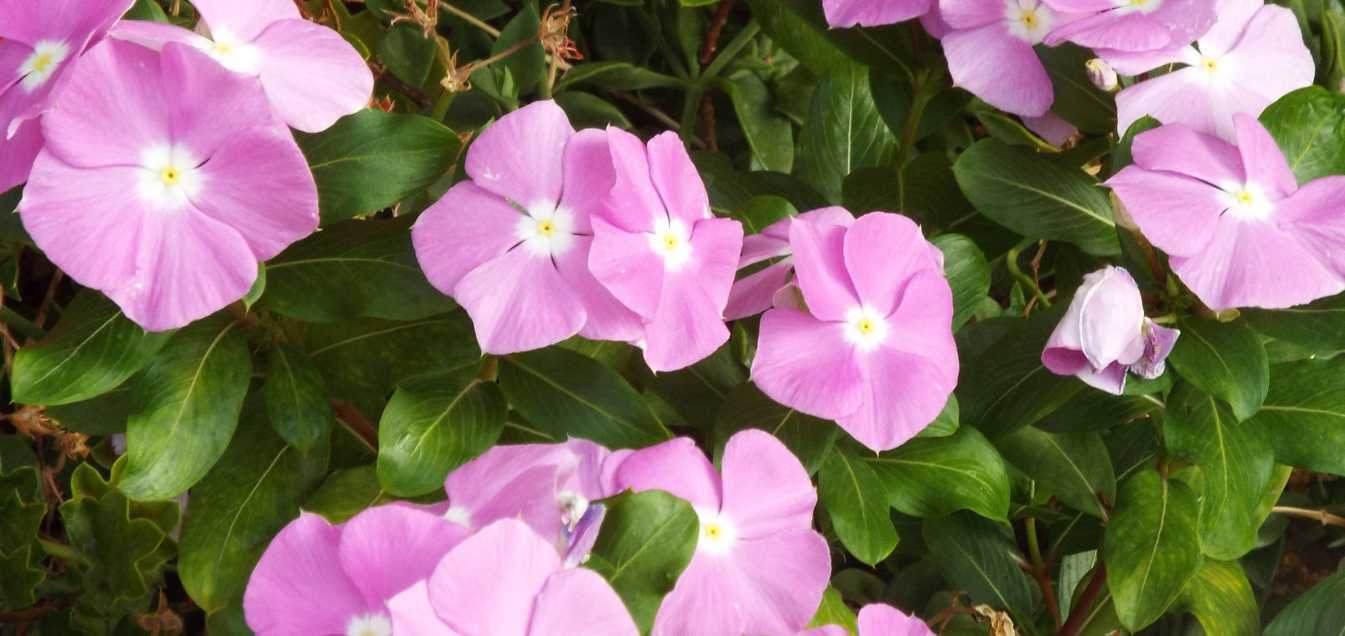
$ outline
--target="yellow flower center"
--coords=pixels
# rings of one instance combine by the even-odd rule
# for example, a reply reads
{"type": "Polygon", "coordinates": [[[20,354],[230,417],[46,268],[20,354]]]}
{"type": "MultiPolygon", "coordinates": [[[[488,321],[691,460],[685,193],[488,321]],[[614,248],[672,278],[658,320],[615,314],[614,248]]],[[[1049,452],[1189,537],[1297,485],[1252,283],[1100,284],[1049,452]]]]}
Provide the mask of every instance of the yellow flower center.
{"type": "Polygon", "coordinates": [[[1245,205],[1251,205],[1255,200],[1255,195],[1245,189],[1243,189],[1235,194],[1234,196],[1238,203],[1245,205]]]}
{"type": "Polygon", "coordinates": [[[856,323],[855,327],[859,334],[864,335],[871,335],[877,328],[875,321],[869,318],[862,318],[856,323]]]}
{"type": "Polygon", "coordinates": [[[556,229],[554,222],[550,220],[543,220],[538,222],[536,227],[538,235],[549,237],[555,233],[556,229]]]}
{"type": "Polygon", "coordinates": [[[714,540],[716,540],[720,538],[723,532],[721,526],[717,523],[707,523],[703,529],[707,538],[714,540]]]}
{"type": "Polygon", "coordinates": [[[160,173],[160,177],[164,184],[168,186],[177,185],[181,179],[181,174],[174,166],[169,166],[162,169],[160,173]]]}
{"type": "Polygon", "coordinates": [[[1214,58],[1206,57],[1203,60],[1203,66],[1206,71],[1210,73],[1215,73],[1218,69],[1218,62],[1214,58]]]}
{"type": "Polygon", "coordinates": [[[40,53],[32,60],[31,65],[33,72],[40,73],[46,72],[50,66],[54,63],[55,59],[51,53],[40,53]]]}
{"type": "Polygon", "coordinates": [[[213,50],[218,55],[226,55],[231,54],[234,50],[234,44],[227,42],[220,42],[218,41],[214,43],[213,50]]]}

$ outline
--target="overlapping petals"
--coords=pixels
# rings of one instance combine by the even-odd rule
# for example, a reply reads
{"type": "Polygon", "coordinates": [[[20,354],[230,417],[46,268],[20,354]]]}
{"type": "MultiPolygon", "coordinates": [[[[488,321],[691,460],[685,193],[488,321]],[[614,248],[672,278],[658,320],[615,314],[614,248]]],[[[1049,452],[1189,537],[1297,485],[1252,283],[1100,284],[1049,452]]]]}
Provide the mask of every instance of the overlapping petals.
{"type": "Polygon", "coordinates": [[[1127,52],[1146,52],[1168,50],[1186,46],[1204,34],[1216,22],[1215,0],[1045,0],[1048,5],[1062,12],[1079,15],[1079,19],[1053,30],[1046,40],[1047,45],[1055,46],[1067,40],[1086,47],[1127,52]]]}
{"type": "MultiPolygon", "coordinates": [[[[743,269],[772,260],[770,264],[737,280],[732,287],[725,313],[726,319],[735,320],[762,313],[770,308],[774,302],[776,294],[792,280],[793,274],[792,254],[789,243],[789,228],[794,219],[790,217],[769,225],[759,233],[745,237],[739,267],[743,269]]],[[[855,219],[849,211],[839,207],[830,207],[803,213],[797,219],[810,222],[848,226],[855,219]]]]}
{"type": "Polygon", "coordinates": [[[922,16],[928,12],[936,0],[823,0],[823,6],[828,24],[833,27],[878,26],[897,23],[922,16]]]}

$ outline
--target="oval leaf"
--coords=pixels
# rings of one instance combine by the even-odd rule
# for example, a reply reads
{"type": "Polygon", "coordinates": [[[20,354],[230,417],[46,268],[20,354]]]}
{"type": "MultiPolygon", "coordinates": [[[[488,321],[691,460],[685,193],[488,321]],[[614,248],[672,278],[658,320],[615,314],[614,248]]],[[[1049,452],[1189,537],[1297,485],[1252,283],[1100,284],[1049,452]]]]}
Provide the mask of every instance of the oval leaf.
{"type": "Polygon", "coordinates": [[[966,513],[959,513],[948,517],[925,520],[923,527],[923,536],[929,548],[929,555],[940,567],[945,578],[958,588],[967,591],[974,602],[986,604],[1011,613],[1017,622],[1027,624],[1040,597],[1038,589],[1020,565],[1024,562],[1006,529],[995,522],[966,513]]]}
{"type": "Polygon", "coordinates": [[[1008,513],[1010,488],[1007,470],[998,452],[980,432],[967,427],[962,427],[951,436],[936,438],[916,438],[894,450],[864,460],[884,482],[891,506],[902,512],[916,517],[935,517],[966,509],[992,519],[1006,519],[1008,513]]]}
{"type": "Polygon", "coordinates": [[[1272,367],[1270,388],[1262,408],[1248,424],[1254,425],[1263,431],[1275,451],[1276,462],[1314,471],[1345,475],[1345,454],[1339,450],[1345,447],[1345,358],[1338,357],[1328,360],[1311,360],[1280,364],[1272,367]]]}
{"type": "Polygon", "coordinates": [[[819,494],[838,537],[846,548],[859,560],[872,566],[886,558],[897,545],[898,537],[890,515],[889,499],[884,492],[884,485],[874,470],[862,460],[846,450],[836,449],[823,462],[819,475],[819,494]]]}
{"type": "Polygon", "coordinates": [[[607,511],[587,565],[604,576],[622,598],[643,632],[649,630],[662,599],[672,588],[693,557],[699,533],[699,519],[689,503],[662,491],[647,491],[639,493],[627,493],[606,501],[607,511]]]}
{"type": "Polygon", "coordinates": [[[437,375],[409,380],[400,386],[388,404],[379,423],[378,477],[385,490],[392,494],[406,497],[423,495],[439,489],[450,471],[483,452],[496,442],[503,429],[507,408],[497,384],[479,381],[470,368],[466,374],[437,375]]]}
{"type": "Polygon", "coordinates": [[[1098,433],[1073,433],[1051,434],[1032,427],[1026,427],[997,441],[996,445],[1008,461],[1070,507],[1106,520],[1107,515],[1099,499],[1112,502],[1115,498],[1115,476],[1106,445],[1098,433]]]}
{"type": "Polygon", "coordinates": [[[270,356],[270,372],[263,386],[263,393],[268,417],[282,438],[302,453],[307,453],[328,436],[334,421],[326,389],[320,373],[303,351],[288,343],[281,343],[274,348],[270,356]]]}
{"type": "Polygon", "coordinates": [[[1228,403],[1239,420],[1248,418],[1259,409],[1265,397],[1269,382],[1268,358],[1259,336],[1242,322],[1225,323],[1199,319],[1181,322],[1181,333],[1169,359],[1180,375],[1198,388],[1228,403]]]}
{"type": "Polygon", "coordinates": [[[1121,484],[1119,499],[1105,536],[1103,552],[1108,574],[1107,584],[1115,600],[1116,611],[1123,625],[1131,631],[1138,631],[1160,618],[1176,600],[1201,564],[1198,524],[1199,508],[1195,495],[1182,483],[1164,479],[1155,470],[1140,470],[1121,484]]]}

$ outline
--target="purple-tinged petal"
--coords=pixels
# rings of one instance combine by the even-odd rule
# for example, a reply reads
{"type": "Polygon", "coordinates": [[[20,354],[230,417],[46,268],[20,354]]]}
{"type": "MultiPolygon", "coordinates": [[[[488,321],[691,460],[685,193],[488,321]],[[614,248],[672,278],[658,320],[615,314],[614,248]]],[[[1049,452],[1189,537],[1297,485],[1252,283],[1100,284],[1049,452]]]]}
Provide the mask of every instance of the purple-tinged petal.
{"type": "MultiPolygon", "coordinates": [[[[302,163],[309,189],[316,193],[307,165],[288,131],[272,125],[271,108],[264,93],[256,81],[225,69],[205,54],[187,45],[171,42],[162,47],[161,62],[164,88],[168,88],[165,100],[171,124],[171,138],[162,141],[189,149],[193,155],[204,160],[213,156],[219,148],[232,140],[239,131],[268,128],[279,129],[266,132],[273,150],[280,150],[284,141],[294,148],[292,152],[281,151],[286,160],[296,155],[302,163]]],[[[305,213],[310,211],[307,206],[301,209],[305,213]]]]}
{"type": "MultiPolygon", "coordinates": [[[[1237,45],[1252,18],[1265,4],[1260,0],[1215,0],[1215,10],[1218,18],[1210,29],[1201,36],[1198,43],[1202,53],[1217,58],[1221,57],[1237,45]]],[[[1295,22],[1295,33],[1298,27],[1295,22]]]]}
{"type": "Polygon", "coordinates": [[[590,254],[594,239],[587,236],[575,236],[571,248],[553,257],[560,274],[579,299],[585,309],[587,319],[578,335],[593,340],[608,340],[622,342],[631,342],[640,339],[644,332],[644,324],[640,317],[623,304],[595,278],[588,265],[590,254]]]}
{"type": "Polygon", "coordinates": [[[955,86],[962,87],[993,106],[1017,115],[1031,117],[1044,115],[1049,109],[1054,99],[1051,81],[1042,63],[1029,43],[1010,34],[1002,23],[997,22],[979,28],[949,33],[941,40],[955,86]]]}
{"type": "Polygon", "coordinates": [[[950,29],[961,30],[971,30],[993,24],[997,25],[1005,20],[1006,7],[1003,0],[939,0],[938,5],[938,13],[942,24],[950,29]]]}
{"type": "Polygon", "coordinates": [[[677,438],[651,447],[633,452],[625,457],[616,471],[615,484],[619,490],[631,489],[636,492],[651,490],[663,490],[687,501],[698,508],[714,511],[720,510],[722,500],[720,478],[706,456],[690,438],[677,438]]]}
{"type": "Polygon", "coordinates": [[[373,93],[374,78],[368,66],[358,52],[336,31],[308,21],[295,19],[274,22],[252,43],[260,52],[260,81],[271,104],[282,120],[291,127],[305,132],[314,133],[324,131],[342,117],[358,112],[367,106],[373,93]]]}
{"type": "Polygon", "coordinates": [[[836,625],[826,625],[809,629],[799,632],[798,636],[851,636],[851,632],[842,626],[836,625]]]}
{"type": "Polygon", "coordinates": [[[1115,363],[1098,370],[1086,365],[1083,369],[1073,374],[1086,384],[1092,387],[1114,395],[1123,395],[1126,381],[1127,366],[1119,363],[1115,363]]]}
{"type": "Polygon", "coordinates": [[[687,567],[680,575],[672,591],[665,596],[659,608],[651,636],[680,636],[694,634],[698,636],[741,636],[747,633],[747,604],[756,601],[754,591],[733,560],[698,551],[687,567]]]}
{"type": "Polygon", "coordinates": [[[888,605],[873,603],[863,607],[858,614],[858,627],[860,636],[933,636],[933,632],[926,623],[918,618],[906,614],[888,605]]]}
{"type": "Polygon", "coordinates": [[[1176,342],[1180,335],[1180,331],[1162,326],[1146,318],[1143,331],[1144,343],[1144,352],[1141,358],[1135,363],[1129,366],[1129,371],[1146,379],[1155,379],[1162,375],[1165,369],[1165,360],[1175,346],[1176,342]]]}
{"type": "Polygon", "coordinates": [[[738,540],[752,540],[783,532],[811,529],[813,513],[817,500],[817,493],[806,471],[796,456],[775,437],[761,430],[749,429],[735,434],[727,442],[722,459],[723,473],[723,514],[734,522],[738,540]]]}
{"type": "Polygon", "coordinates": [[[928,12],[933,0],[823,0],[823,6],[828,24],[833,27],[840,28],[858,26],[879,26],[893,24],[921,16],[928,12]]]}
{"type": "Polygon", "coordinates": [[[778,533],[758,539],[743,539],[736,545],[732,557],[752,592],[744,606],[748,634],[792,634],[807,625],[819,606],[831,573],[831,562],[826,540],[812,529],[778,533]]]}
{"type": "Polygon", "coordinates": [[[692,258],[688,268],[681,275],[695,278],[704,293],[721,317],[728,300],[736,272],[744,238],[742,224],[735,220],[720,218],[711,218],[696,223],[691,237],[692,258]]]}
{"type": "Polygon", "coordinates": [[[1144,318],[1143,302],[1137,284],[1124,268],[1108,267],[1087,275],[1070,308],[1078,304],[1077,323],[1069,329],[1077,328],[1080,348],[1094,368],[1101,368],[1116,362],[1129,365],[1137,359],[1130,356],[1140,335],[1144,318]]]}
{"type": "Polygon", "coordinates": [[[14,136],[6,140],[0,131],[0,192],[5,192],[26,181],[37,156],[44,144],[39,121],[29,120],[18,127],[14,136]]]}
{"type": "Polygon", "coordinates": [[[1212,240],[1220,216],[1228,207],[1227,195],[1221,190],[1197,179],[1166,172],[1151,172],[1135,166],[1129,166],[1107,181],[1106,185],[1114,191],[1129,215],[1149,241],[1170,255],[1181,256],[1197,254],[1212,240]]]}
{"type": "Polygon", "coordinates": [[[919,226],[905,216],[889,213],[871,213],[858,218],[845,235],[844,256],[847,270],[862,304],[874,309],[882,316],[890,315],[902,301],[902,294],[908,281],[917,273],[924,271],[941,271],[941,263],[934,261],[927,242],[919,226]]]}
{"type": "Polygon", "coordinates": [[[591,500],[601,499],[615,495],[619,492],[605,479],[604,472],[608,459],[614,454],[609,449],[597,443],[581,438],[572,438],[563,444],[575,457],[577,462],[571,476],[563,482],[565,488],[579,493],[591,500]]]}
{"type": "Polygon", "coordinates": [[[368,607],[382,606],[390,599],[419,581],[428,578],[441,558],[470,534],[467,529],[430,512],[403,506],[379,506],[362,511],[343,526],[340,539],[339,556],[342,569],[361,592],[368,607]]]}
{"type": "Polygon", "coordinates": [[[564,180],[563,159],[566,146],[575,132],[563,110],[554,101],[539,101],[504,116],[485,129],[467,151],[466,172],[477,185],[525,208],[536,206],[553,208],[560,201],[564,180]]]}
{"type": "MultiPolygon", "coordinates": [[[[1245,100],[1238,104],[1236,109],[1257,116],[1269,104],[1295,89],[1312,85],[1315,68],[1312,56],[1304,43],[1297,19],[1291,11],[1283,7],[1266,5],[1259,8],[1241,32],[1240,36],[1219,62],[1226,66],[1232,82],[1254,97],[1255,101],[1245,100]]],[[[1200,46],[1205,47],[1205,38],[1200,46]]]]}
{"type": "Polygon", "coordinates": [[[575,469],[581,459],[563,444],[534,444],[529,445],[497,446],[450,473],[445,482],[450,508],[445,515],[472,529],[480,529],[500,519],[515,518],[524,521],[538,533],[549,538],[560,538],[562,512],[558,497],[562,484],[575,469]]]}
{"type": "Polygon", "coordinates": [[[1135,138],[1132,151],[1137,165],[1149,171],[1164,171],[1194,177],[1213,185],[1240,184],[1246,179],[1241,156],[1234,146],[1212,135],[1199,132],[1185,125],[1168,125],[1142,133],[1135,138]]]}
{"type": "Polygon", "coordinates": [[[841,321],[848,311],[859,305],[859,299],[846,268],[844,248],[847,228],[839,226],[802,222],[796,222],[790,225],[791,248],[794,254],[796,277],[811,313],[818,318],[827,321],[841,321]]]}
{"type": "MultiPolygon", "coordinates": [[[[0,95],[4,94],[14,85],[21,81],[24,76],[20,74],[23,63],[35,52],[29,45],[10,39],[0,39],[0,72],[8,75],[0,75],[0,95]]],[[[8,119],[18,113],[9,113],[4,109],[0,107],[0,132],[3,133],[8,126],[8,119]]],[[[10,106],[8,110],[14,110],[14,106],[10,106]]],[[[0,139],[5,135],[0,134],[0,139]]]]}
{"type": "Polygon", "coordinates": [[[863,397],[863,378],[853,346],[844,340],[842,324],[820,321],[801,311],[778,308],[769,311],[762,317],[757,352],[752,364],[751,379],[764,393],[776,401],[808,414],[832,420],[850,414],[860,407],[863,397]]]}
{"type": "Polygon", "coordinates": [[[574,214],[574,231],[578,233],[592,233],[590,218],[601,211],[615,183],[615,173],[613,168],[607,133],[599,129],[583,129],[574,135],[566,147],[564,157],[564,181],[561,206],[574,214]]]}
{"type": "MultiPolygon", "coordinates": [[[[1155,50],[1137,52],[1106,49],[1097,49],[1094,53],[1118,73],[1124,75],[1139,75],[1162,66],[1174,64],[1200,65],[1202,60],[1200,53],[1191,45],[1184,45],[1155,50]]],[[[1117,127],[1123,132],[1129,124],[1117,127]]]]}
{"type": "Polygon", "coordinates": [[[444,294],[451,294],[458,283],[466,274],[498,256],[520,241],[516,233],[519,224],[525,217],[501,198],[466,180],[457,184],[418,218],[412,229],[412,239],[418,261],[431,283],[444,294]]]}
{"type": "Polygon", "coordinates": [[[732,321],[759,314],[771,308],[773,297],[788,281],[793,268],[793,262],[787,260],[772,265],[737,280],[732,287],[724,315],[725,319],[732,321]]]}
{"type": "Polygon", "coordinates": [[[549,636],[572,633],[579,629],[587,636],[638,636],[639,631],[622,600],[602,576],[591,570],[579,568],[557,572],[548,579],[536,598],[528,631],[529,636],[549,636]]]}
{"type": "Polygon", "coordinates": [[[561,562],[555,548],[521,521],[505,519],[494,523],[459,544],[442,559],[429,580],[429,597],[438,617],[463,636],[526,636],[534,601],[551,575],[561,568],[561,562]]]}
{"type": "Polygon", "coordinates": [[[1327,176],[1307,183],[1290,197],[1277,203],[1273,218],[1280,229],[1296,238],[1305,248],[1339,275],[1345,278],[1345,215],[1340,214],[1345,207],[1345,176],[1327,176]]]}
{"type": "Polygon", "coordinates": [[[177,42],[201,49],[209,48],[210,43],[209,39],[188,29],[171,24],[136,20],[125,20],[117,23],[109,33],[109,38],[137,44],[143,47],[158,51],[169,42],[177,42]]]}
{"type": "Polygon", "coordinates": [[[658,309],[646,325],[644,351],[644,359],[650,369],[656,372],[674,371],[690,366],[712,354],[728,340],[729,333],[722,316],[722,306],[716,306],[701,286],[703,282],[698,278],[683,274],[665,277],[658,309]]]}
{"type": "Polygon", "coordinates": [[[790,255],[791,251],[789,246],[788,229],[793,220],[792,216],[768,227],[760,233],[748,235],[744,237],[742,254],[738,265],[739,269],[773,258],[790,255]],[[779,236],[777,232],[784,235],[779,236]]]}
{"type": "Polygon", "coordinates": [[[429,599],[428,580],[421,580],[392,598],[387,604],[387,610],[390,616],[393,634],[397,636],[460,636],[438,618],[429,599]]]}
{"type": "Polygon", "coordinates": [[[368,604],[342,568],[339,557],[340,531],[315,514],[301,513],[300,517],[289,524],[271,541],[251,575],[243,599],[243,608],[248,626],[262,636],[278,636],[288,634],[345,634],[350,617],[364,613],[381,611],[381,606],[368,604]]]}
{"type": "Polygon", "coordinates": [[[1079,131],[1075,126],[1052,112],[1048,112],[1040,117],[1022,117],[1023,124],[1030,130],[1052,145],[1059,147],[1064,145],[1077,135],[1079,131]]]}
{"type": "Polygon", "coordinates": [[[1285,198],[1297,189],[1297,181],[1278,145],[1268,132],[1254,117],[1240,113],[1233,116],[1238,148],[1246,173],[1247,181],[1260,187],[1264,194],[1275,200],[1285,198]]]}
{"type": "Polygon", "coordinates": [[[650,161],[645,145],[634,135],[614,127],[608,127],[608,141],[615,173],[615,182],[607,205],[602,212],[603,220],[628,232],[636,233],[653,231],[655,219],[666,218],[668,214],[652,180],[650,161]]]}
{"type": "Polygon", "coordinates": [[[555,344],[577,334],[588,319],[584,305],[563,278],[550,258],[532,254],[524,247],[518,247],[474,269],[461,279],[454,289],[453,296],[472,318],[477,338],[483,352],[498,355],[538,349],[555,344]]]}
{"type": "Polygon", "coordinates": [[[255,39],[271,24],[285,20],[298,20],[302,18],[295,4],[288,0],[248,0],[244,3],[237,0],[194,0],[193,4],[213,33],[217,34],[222,30],[226,30],[234,37],[241,41],[247,42],[255,39]]]}
{"type": "Polygon", "coordinates": [[[708,196],[703,182],[677,133],[669,131],[654,137],[648,144],[648,156],[651,178],[668,214],[671,219],[679,219],[689,227],[696,225],[699,221],[711,218],[708,196]]]}
{"type": "Polygon", "coordinates": [[[595,278],[614,296],[633,311],[647,320],[658,311],[664,280],[665,265],[663,259],[650,248],[649,235],[642,232],[633,232],[608,223],[605,218],[594,217],[592,221],[594,236],[593,244],[590,252],[588,265],[595,278]]]}
{"type": "Polygon", "coordinates": [[[1205,249],[1188,257],[1174,257],[1169,261],[1180,279],[1210,308],[1216,311],[1242,307],[1274,309],[1286,308],[1336,294],[1345,289],[1345,282],[1308,252],[1294,236],[1266,222],[1246,221],[1226,215],[1219,222],[1213,237],[1205,249]]]}
{"type": "Polygon", "coordinates": [[[42,39],[53,39],[71,35],[82,36],[80,41],[72,43],[72,49],[83,46],[88,37],[100,35],[133,5],[133,0],[45,0],[41,2],[13,1],[0,4],[0,39],[15,40],[30,45],[42,39]]]}
{"type": "Polygon", "coordinates": [[[940,6],[941,2],[932,2],[930,10],[919,19],[921,25],[930,36],[936,39],[940,40],[952,29],[942,17],[940,6]]]}
{"type": "MultiPolygon", "coordinates": [[[[1202,68],[1188,67],[1139,82],[1123,89],[1116,96],[1118,119],[1118,132],[1124,133],[1133,123],[1146,116],[1150,116],[1164,123],[1183,126],[1184,134],[1195,135],[1201,130],[1213,134],[1219,127],[1215,106],[1209,103],[1211,99],[1207,74],[1202,68]]],[[[1154,148],[1162,148],[1162,144],[1154,144],[1154,148]]],[[[1176,126],[1164,126],[1176,130],[1176,126]]]]}

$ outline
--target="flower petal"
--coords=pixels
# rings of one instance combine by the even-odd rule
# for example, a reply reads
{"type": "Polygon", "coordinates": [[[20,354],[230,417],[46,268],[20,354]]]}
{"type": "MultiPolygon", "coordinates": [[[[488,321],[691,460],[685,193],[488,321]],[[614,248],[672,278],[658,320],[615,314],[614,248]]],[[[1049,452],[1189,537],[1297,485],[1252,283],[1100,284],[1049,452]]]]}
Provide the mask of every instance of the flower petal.
{"type": "Polygon", "coordinates": [[[1297,188],[1297,181],[1278,145],[1265,128],[1252,116],[1242,113],[1233,115],[1238,148],[1246,173],[1248,182],[1257,184],[1264,189],[1266,195],[1273,199],[1282,199],[1293,193],[1297,188]]]}
{"type": "Polygon", "coordinates": [[[863,397],[863,378],[853,346],[844,340],[840,323],[820,321],[801,311],[779,308],[769,311],[762,317],[757,352],[752,364],[751,380],[767,395],[776,401],[808,414],[830,419],[850,414],[860,407],[863,397]]]}
{"type": "Polygon", "coordinates": [[[1186,125],[1177,124],[1163,126],[1143,133],[1135,138],[1132,151],[1137,165],[1147,170],[1167,172],[1194,177],[1214,186],[1241,185],[1246,179],[1242,158],[1235,147],[1213,135],[1200,132],[1186,125]]]}
{"type": "Polygon", "coordinates": [[[793,261],[786,260],[767,267],[737,280],[732,287],[724,315],[727,320],[737,320],[762,313],[771,308],[773,297],[788,281],[793,268],[793,261]]]}
{"type": "Polygon", "coordinates": [[[841,321],[848,311],[859,305],[859,298],[850,279],[846,266],[844,250],[846,227],[813,223],[798,220],[790,226],[790,244],[794,255],[796,278],[813,316],[826,321],[841,321]]]}
{"type": "Polygon", "coordinates": [[[602,576],[591,570],[576,568],[557,572],[548,579],[536,599],[528,632],[532,636],[547,636],[572,633],[579,629],[587,636],[638,636],[639,631],[622,600],[602,576]]]}
{"type": "Polygon", "coordinates": [[[1220,215],[1228,208],[1226,196],[1221,190],[1197,179],[1171,173],[1147,171],[1136,166],[1129,166],[1107,181],[1106,185],[1113,189],[1128,214],[1149,241],[1170,255],[1183,256],[1196,254],[1203,250],[1213,238],[1220,215]]]}
{"type": "Polygon", "coordinates": [[[18,127],[13,137],[6,139],[0,130],[0,192],[5,192],[26,181],[32,169],[34,162],[44,144],[39,121],[26,121],[18,127]]]}
{"type": "Polygon", "coordinates": [[[572,475],[580,460],[568,447],[558,444],[499,445],[452,472],[446,479],[445,488],[451,507],[466,515],[466,527],[480,529],[501,519],[514,518],[526,523],[537,533],[549,539],[560,536],[561,510],[557,502],[559,488],[572,475]]]}
{"type": "Polygon", "coordinates": [[[702,286],[708,281],[685,271],[665,276],[658,309],[646,325],[645,335],[644,358],[650,369],[656,372],[674,371],[690,366],[709,356],[728,340],[729,333],[722,316],[723,304],[716,305],[702,286]]]}
{"type": "Polygon", "coordinates": [[[429,597],[438,617],[463,636],[526,636],[535,598],[551,575],[561,567],[561,560],[555,548],[520,521],[506,519],[494,523],[464,541],[446,555],[436,568],[429,581],[429,597]]]}
{"type": "Polygon", "coordinates": [[[846,267],[861,302],[884,316],[890,315],[901,301],[902,293],[913,274],[924,271],[941,271],[941,263],[935,261],[931,253],[932,247],[925,239],[919,226],[905,216],[882,212],[867,214],[857,219],[845,236],[844,253],[846,267]]]}
{"type": "Polygon", "coordinates": [[[290,127],[309,133],[322,132],[342,117],[364,110],[372,96],[374,80],[369,67],[357,51],[335,30],[304,20],[285,20],[270,24],[253,43],[261,52],[259,78],[274,109],[290,127]]]}
{"type": "Polygon", "coordinates": [[[669,131],[656,136],[650,140],[647,147],[652,181],[671,219],[680,219],[689,227],[712,216],[707,193],[703,182],[677,133],[669,131]]]}
{"type": "Polygon", "coordinates": [[[716,511],[722,506],[720,477],[704,454],[690,438],[681,437],[673,439],[629,454],[622,461],[616,471],[614,482],[618,490],[630,489],[636,492],[651,490],[662,490],[688,501],[695,507],[716,511]]]}
{"type": "Polygon", "coordinates": [[[366,603],[341,566],[338,552],[341,532],[314,513],[301,513],[299,517],[286,526],[269,544],[251,575],[243,599],[243,607],[248,627],[260,634],[345,634],[350,616],[381,610],[380,606],[366,603]]]}
{"type": "Polygon", "coordinates": [[[1213,237],[1205,249],[1188,257],[1173,257],[1170,262],[1180,279],[1210,308],[1217,311],[1241,307],[1276,309],[1286,308],[1345,291],[1345,282],[1308,252],[1293,236],[1268,223],[1242,220],[1226,216],[1219,221],[1213,237]]]}
{"type": "Polygon", "coordinates": [[[505,116],[486,128],[468,150],[465,170],[477,185],[526,208],[531,206],[554,207],[560,200],[563,187],[563,159],[566,146],[575,132],[563,110],[551,100],[533,103],[505,116]]]}
{"type": "Polygon", "coordinates": [[[1033,117],[1044,115],[1049,109],[1054,99],[1051,81],[1042,63],[1029,43],[1010,34],[1001,22],[997,22],[970,30],[952,32],[944,36],[942,42],[954,85],[964,88],[993,106],[1017,115],[1033,117]]]}
{"type": "Polygon", "coordinates": [[[366,604],[372,607],[384,605],[390,599],[419,581],[428,578],[441,558],[469,535],[467,529],[430,512],[407,506],[385,505],[367,509],[348,521],[342,528],[339,550],[339,557],[343,570],[363,594],[366,604]]]}
{"type": "Polygon", "coordinates": [[[515,230],[524,216],[504,200],[469,181],[464,181],[455,185],[438,201],[421,214],[412,229],[412,240],[419,264],[432,284],[443,293],[451,295],[458,283],[466,274],[503,253],[520,242],[515,230]]]}
{"type": "MultiPolygon", "coordinates": [[[[158,142],[186,148],[201,161],[209,161],[218,149],[242,131],[271,128],[265,134],[275,139],[270,147],[279,151],[281,135],[295,149],[282,155],[288,158],[293,154],[303,160],[288,131],[271,124],[273,117],[266,96],[255,80],[229,71],[202,52],[186,44],[171,42],[164,45],[161,54],[162,81],[166,91],[163,96],[171,123],[171,136],[158,142]]],[[[312,178],[310,173],[305,180],[311,184],[312,178]]],[[[306,160],[303,171],[308,172],[306,160]]]]}
{"type": "Polygon", "coordinates": [[[815,531],[809,529],[774,534],[758,539],[740,540],[732,557],[754,593],[744,608],[748,634],[792,634],[806,626],[817,610],[831,575],[831,562],[826,540],[815,531]]]}
{"type": "Polygon", "coordinates": [[[863,606],[858,615],[858,626],[860,634],[864,636],[876,635],[893,636],[933,636],[933,632],[926,623],[918,618],[906,614],[888,605],[876,603],[863,606]]]}
{"type": "Polygon", "coordinates": [[[560,274],[550,257],[533,255],[525,248],[520,247],[507,252],[473,270],[461,279],[454,289],[453,296],[472,318],[482,352],[499,355],[537,349],[555,344],[578,333],[587,320],[585,306],[560,274]]]}
{"type": "Polygon", "coordinates": [[[824,0],[823,6],[828,24],[833,27],[872,26],[879,26],[897,23],[921,16],[928,12],[933,0],[824,0]]]}
{"type": "Polygon", "coordinates": [[[652,317],[658,310],[664,282],[665,262],[650,248],[648,235],[642,232],[633,232],[607,222],[606,217],[596,218],[592,219],[594,238],[588,265],[595,278],[610,292],[625,305],[645,319],[652,317]]]}
{"type": "Polygon", "coordinates": [[[1141,81],[1123,89],[1116,96],[1118,120],[1118,132],[1123,133],[1135,122],[1147,115],[1167,124],[1178,124],[1190,127],[1192,133],[1202,131],[1212,134],[1218,132],[1218,118],[1211,100],[1210,85],[1202,68],[1187,67],[1156,77],[1141,81]]]}
{"type": "Polygon", "coordinates": [[[598,129],[583,129],[574,135],[566,147],[564,157],[564,181],[561,205],[574,215],[574,231],[578,233],[591,233],[590,217],[601,212],[615,184],[615,175],[606,131],[598,129]]]}
{"type": "Polygon", "coordinates": [[[650,161],[645,145],[635,136],[622,130],[608,126],[608,139],[615,175],[615,182],[602,216],[605,221],[628,232],[651,232],[656,219],[664,217],[668,214],[652,180],[650,161]]]}
{"type": "Polygon", "coordinates": [[[1345,207],[1345,176],[1327,176],[1307,183],[1290,197],[1277,204],[1274,219],[1282,230],[1292,235],[1322,262],[1327,264],[1339,275],[1345,278],[1345,215],[1340,214],[1345,207]]]}
{"type": "Polygon", "coordinates": [[[421,580],[392,598],[386,605],[392,624],[392,632],[398,636],[460,636],[439,619],[429,599],[428,580],[421,580]]]}
{"type": "Polygon", "coordinates": [[[562,253],[554,256],[555,262],[561,276],[579,298],[585,309],[587,319],[578,335],[593,340],[608,340],[622,342],[632,342],[641,338],[644,331],[643,322],[639,316],[624,305],[594,277],[588,266],[589,258],[594,239],[587,236],[574,236],[574,246],[562,253]]]}
{"type": "Polygon", "coordinates": [[[817,492],[799,459],[775,437],[761,430],[749,429],[735,434],[727,441],[722,459],[723,513],[734,522],[739,540],[752,540],[783,532],[811,529],[813,512],[817,502],[817,492]]]}
{"type": "Polygon", "coordinates": [[[296,20],[303,19],[294,3],[287,0],[249,0],[245,3],[237,0],[194,0],[193,4],[208,26],[214,31],[225,29],[238,39],[245,42],[254,40],[265,28],[273,23],[284,20],[296,20]]]}

